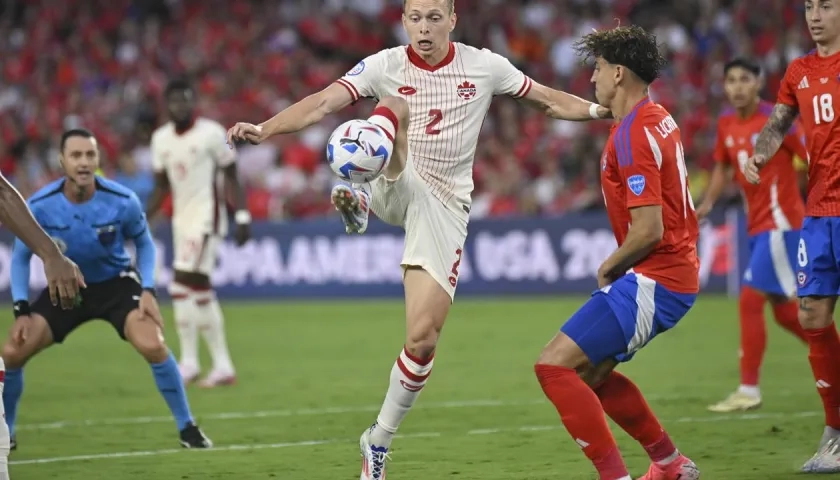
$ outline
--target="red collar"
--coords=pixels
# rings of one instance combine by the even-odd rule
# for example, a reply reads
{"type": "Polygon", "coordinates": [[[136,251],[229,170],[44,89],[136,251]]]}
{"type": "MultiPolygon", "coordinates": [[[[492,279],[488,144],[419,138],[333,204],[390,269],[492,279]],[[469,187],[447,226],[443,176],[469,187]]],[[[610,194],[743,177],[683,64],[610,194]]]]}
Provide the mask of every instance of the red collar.
{"type": "Polygon", "coordinates": [[[453,43],[449,41],[449,49],[447,54],[441,62],[433,66],[429,65],[419,54],[415,52],[410,44],[407,48],[407,55],[409,60],[414,66],[427,71],[433,72],[446,66],[454,60],[455,54],[455,47],[453,43]]]}

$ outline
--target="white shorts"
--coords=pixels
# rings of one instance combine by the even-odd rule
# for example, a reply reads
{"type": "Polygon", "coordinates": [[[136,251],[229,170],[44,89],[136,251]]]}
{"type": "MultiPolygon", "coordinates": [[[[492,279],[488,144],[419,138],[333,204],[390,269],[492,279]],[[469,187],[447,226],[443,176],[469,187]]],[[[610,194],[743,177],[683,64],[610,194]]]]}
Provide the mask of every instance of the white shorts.
{"type": "Polygon", "coordinates": [[[177,232],[173,234],[173,263],[172,268],[177,271],[202,274],[210,276],[214,271],[217,259],[217,251],[222,238],[214,234],[202,233],[189,234],[181,232],[177,232]]]}
{"type": "Polygon", "coordinates": [[[371,210],[382,220],[390,224],[403,227],[405,231],[405,244],[401,264],[404,270],[410,266],[421,267],[435,279],[453,300],[458,278],[458,268],[467,233],[467,214],[460,215],[449,208],[431,193],[425,182],[418,176],[410,163],[396,180],[388,180],[382,175],[369,184],[371,196],[371,210]]]}

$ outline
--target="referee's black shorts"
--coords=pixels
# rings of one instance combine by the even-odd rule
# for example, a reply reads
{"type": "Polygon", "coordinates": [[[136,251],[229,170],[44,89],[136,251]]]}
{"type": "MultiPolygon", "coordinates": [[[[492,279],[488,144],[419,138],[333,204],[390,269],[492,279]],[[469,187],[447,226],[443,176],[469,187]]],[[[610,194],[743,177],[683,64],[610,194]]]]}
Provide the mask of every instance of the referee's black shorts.
{"type": "Polygon", "coordinates": [[[60,306],[53,306],[51,302],[49,292],[45,289],[31,306],[32,312],[42,315],[47,321],[55,343],[62,343],[67,336],[80,325],[94,319],[100,319],[108,321],[115,329],[122,339],[125,339],[125,322],[128,314],[139,306],[139,300],[143,290],[136,272],[128,271],[123,273],[118,277],[102,282],[88,284],[86,288],[81,290],[81,304],[70,310],[64,310],[60,306]]]}

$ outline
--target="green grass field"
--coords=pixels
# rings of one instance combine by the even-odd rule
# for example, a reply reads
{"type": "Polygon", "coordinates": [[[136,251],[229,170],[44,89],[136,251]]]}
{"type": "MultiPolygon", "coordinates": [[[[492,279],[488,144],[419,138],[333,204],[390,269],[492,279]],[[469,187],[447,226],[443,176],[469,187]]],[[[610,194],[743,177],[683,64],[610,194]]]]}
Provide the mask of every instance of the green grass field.
{"type": "MultiPolygon", "coordinates": [[[[241,382],[235,387],[206,391],[191,386],[189,392],[194,414],[218,447],[209,451],[184,451],[178,447],[176,430],[156,390],[148,367],[103,321],[87,325],[28,365],[18,428],[19,449],[11,455],[11,473],[14,480],[167,479],[355,479],[359,476],[358,436],[373,421],[386,388],[388,374],[403,340],[403,305],[399,302],[320,303],[226,304],[228,335],[241,382]]],[[[596,479],[591,466],[565,432],[553,407],[545,400],[533,374],[533,363],[541,348],[583,299],[463,300],[455,303],[438,352],[435,371],[415,410],[407,418],[393,447],[388,479],[402,480],[457,478],[463,480],[596,479]]],[[[808,365],[806,349],[772,324],[763,378],[764,408],[751,414],[722,416],[709,413],[704,408],[737,386],[738,336],[735,302],[706,295],[677,329],[659,338],[621,370],[638,382],[680,448],[698,463],[706,480],[793,479],[799,466],[813,453],[822,429],[820,406],[808,365]]],[[[616,435],[634,475],[641,475],[649,464],[641,449],[620,430],[616,435]]],[[[172,329],[167,333],[173,345],[177,343],[172,329]]]]}

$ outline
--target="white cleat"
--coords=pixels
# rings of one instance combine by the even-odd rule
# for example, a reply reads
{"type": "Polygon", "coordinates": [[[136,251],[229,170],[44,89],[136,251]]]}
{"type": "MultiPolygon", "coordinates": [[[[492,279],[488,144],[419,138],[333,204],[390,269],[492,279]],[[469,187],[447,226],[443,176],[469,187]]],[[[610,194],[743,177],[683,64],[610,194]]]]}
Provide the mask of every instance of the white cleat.
{"type": "Polygon", "coordinates": [[[361,234],[365,232],[368,224],[369,214],[370,197],[368,193],[361,189],[355,189],[346,185],[337,185],[332,189],[331,198],[332,203],[341,216],[347,233],[356,233],[361,234]]]}
{"type": "Polygon", "coordinates": [[[225,386],[230,386],[236,384],[236,376],[233,372],[227,371],[213,370],[203,379],[199,383],[199,387],[207,389],[225,386]]]}
{"type": "Polygon", "coordinates": [[[196,367],[188,365],[179,364],[179,371],[181,375],[184,385],[188,385],[196,381],[200,374],[200,370],[196,367]]]}
{"type": "Polygon", "coordinates": [[[362,459],[362,471],[360,476],[360,480],[385,480],[386,471],[385,468],[385,463],[388,458],[388,448],[369,444],[369,434],[373,427],[364,431],[360,439],[360,447],[362,459]]]}
{"type": "Polygon", "coordinates": [[[761,397],[748,395],[738,391],[736,391],[723,400],[715,404],[708,406],[708,410],[713,412],[720,413],[743,412],[759,408],[762,403],[761,397]]]}
{"type": "Polygon", "coordinates": [[[840,436],[836,436],[830,438],[822,445],[814,456],[807,462],[803,466],[801,470],[806,473],[828,474],[831,473],[840,473],[840,436]]]}

